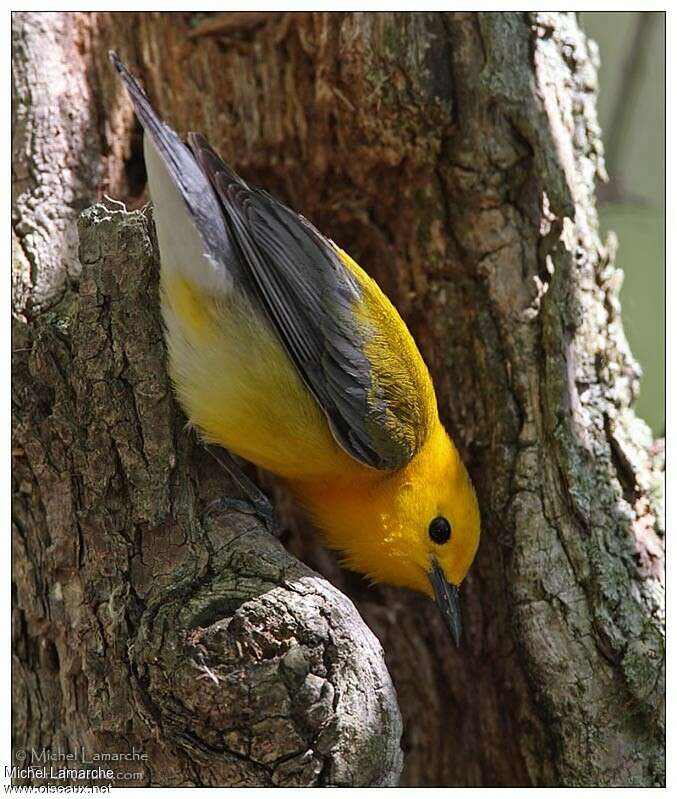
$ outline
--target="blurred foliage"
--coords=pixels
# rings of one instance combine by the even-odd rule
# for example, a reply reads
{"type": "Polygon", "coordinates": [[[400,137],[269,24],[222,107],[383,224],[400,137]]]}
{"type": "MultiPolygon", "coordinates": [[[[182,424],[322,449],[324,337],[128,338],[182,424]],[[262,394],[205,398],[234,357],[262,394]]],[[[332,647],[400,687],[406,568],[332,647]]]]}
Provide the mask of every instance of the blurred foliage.
{"type": "Polygon", "coordinates": [[[599,45],[601,62],[600,72],[599,115],[605,142],[610,183],[599,188],[599,207],[602,236],[608,230],[616,231],[620,244],[616,264],[626,273],[621,294],[624,326],[631,348],[643,371],[637,411],[651,426],[657,435],[663,435],[665,428],[665,15],[657,12],[586,12],[580,15],[585,31],[599,45]]]}

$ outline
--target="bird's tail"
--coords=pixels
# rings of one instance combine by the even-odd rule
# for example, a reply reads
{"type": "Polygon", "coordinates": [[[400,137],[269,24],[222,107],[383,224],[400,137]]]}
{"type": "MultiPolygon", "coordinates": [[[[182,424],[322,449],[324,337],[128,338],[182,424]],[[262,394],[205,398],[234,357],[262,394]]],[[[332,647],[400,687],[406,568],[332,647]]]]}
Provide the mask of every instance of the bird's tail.
{"type": "Polygon", "coordinates": [[[184,155],[188,155],[186,147],[174,130],[161,120],[138,82],[119,58],[116,52],[110,50],[109,57],[126,87],[133,104],[135,112],[145,131],[151,138],[162,160],[167,167],[175,183],[180,187],[185,182],[186,172],[190,172],[190,166],[185,163],[184,155]]]}
{"type": "Polygon", "coordinates": [[[184,143],[174,130],[161,119],[138,82],[113,50],[109,55],[111,61],[125,85],[137,116],[173,184],[187,207],[193,222],[205,244],[205,252],[214,260],[219,261],[227,271],[232,271],[235,260],[219,201],[207,177],[188,146],[184,143]]]}

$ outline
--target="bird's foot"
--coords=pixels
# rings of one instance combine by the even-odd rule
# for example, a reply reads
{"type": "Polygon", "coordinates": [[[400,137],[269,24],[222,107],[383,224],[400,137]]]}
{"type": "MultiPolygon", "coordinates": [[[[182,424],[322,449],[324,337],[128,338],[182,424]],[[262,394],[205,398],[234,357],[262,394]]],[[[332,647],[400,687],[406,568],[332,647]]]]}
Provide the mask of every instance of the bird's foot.
{"type": "Polygon", "coordinates": [[[207,445],[206,449],[225,470],[247,498],[243,499],[228,497],[224,497],[216,500],[209,505],[208,511],[221,510],[235,510],[239,512],[257,516],[269,533],[278,539],[281,535],[281,531],[275,519],[273,506],[269,499],[244,473],[235,459],[226,449],[213,445],[207,445]]]}
{"type": "Polygon", "coordinates": [[[226,496],[215,500],[208,505],[207,510],[208,513],[214,512],[235,511],[245,514],[256,516],[261,521],[267,532],[277,538],[282,534],[275,520],[272,505],[267,499],[262,503],[255,503],[248,499],[242,499],[226,496]]]}

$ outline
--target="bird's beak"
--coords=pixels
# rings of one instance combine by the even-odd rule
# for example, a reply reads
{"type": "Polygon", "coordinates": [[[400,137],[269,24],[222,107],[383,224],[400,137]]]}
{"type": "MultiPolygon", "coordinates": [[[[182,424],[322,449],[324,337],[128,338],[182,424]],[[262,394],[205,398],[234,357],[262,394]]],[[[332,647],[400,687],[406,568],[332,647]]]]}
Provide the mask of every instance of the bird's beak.
{"type": "Polygon", "coordinates": [[[456,645],[459,646],[462,631],[461,616],[461,611],[458,587],[448,582],[442,569],[437,562],[433,561],[432,568],[429,577],[434,590],[435,598],[456,645]]]}

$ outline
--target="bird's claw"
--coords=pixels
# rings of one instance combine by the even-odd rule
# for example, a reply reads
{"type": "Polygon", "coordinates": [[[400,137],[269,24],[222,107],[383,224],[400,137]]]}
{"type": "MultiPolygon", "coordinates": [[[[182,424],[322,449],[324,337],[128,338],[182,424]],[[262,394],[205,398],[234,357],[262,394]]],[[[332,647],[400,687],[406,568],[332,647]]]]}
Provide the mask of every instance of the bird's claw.
{"type": "Polygon", "coordinates": [[[257,516],[267,531],[276,538],[281,537],[281,530],[275,519],[273,507],[269,499],[245,474],[235,458],[226,450],[215,445],[208,445],[204,447],[230,476],[246,497],[246,499],[223,497],[210,505],[208,509],[213,509],[217,504],[219,510],[233,510],[257,516]]]}
{"type": "Polygon", "coordinates": [[[261,501],[254,501],[246,499],[242,499],[226,496],[215,500],[207,506],[207,513],[234,511],[249,515],[256,516],[263,525],[268,533],[277,538],[281,536],[281,530],[275,519],[273,509],[271,503],[265,498],[261,501]]]}

